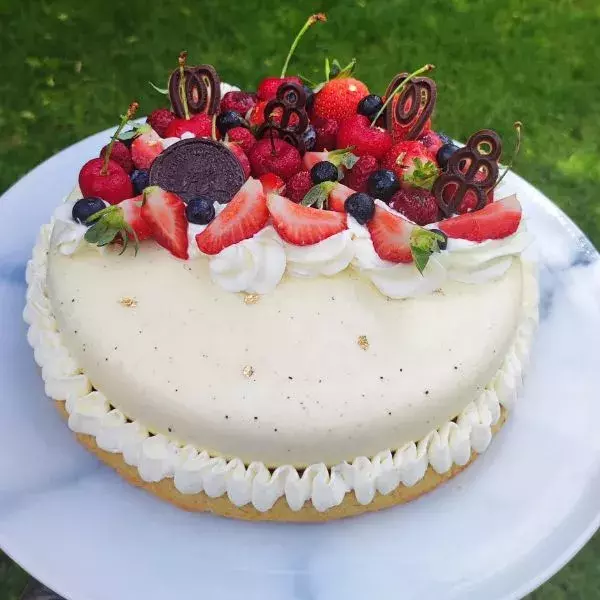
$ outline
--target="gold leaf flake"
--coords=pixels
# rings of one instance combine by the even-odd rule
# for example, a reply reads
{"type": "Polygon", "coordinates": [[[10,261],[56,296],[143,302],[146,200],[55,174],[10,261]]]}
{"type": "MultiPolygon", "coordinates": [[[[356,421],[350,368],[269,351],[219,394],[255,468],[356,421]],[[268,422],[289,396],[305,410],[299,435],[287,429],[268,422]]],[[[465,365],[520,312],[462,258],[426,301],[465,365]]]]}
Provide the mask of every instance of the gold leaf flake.
{"type": "Polygon", "coordinates": [[[120,304],[125,307],[131,308],[135,308],[137,305],[137,301],[135,298],[127,297],[122,297],[119,301],[120,304]]]}
{"type": "Polygon", "coordinates": [[[259,300],[260,299],[260,295],[256,294],[246,294],[244,297],[244,303],[248,305],[256,304],[259,300]]]}
{"type": "Polygon", "coordinates": [[[369,343],[368,339],[366,335],[360,335],[358,338],[357,342],[360,348],[365,351],[369,349],[369,343]]]}
{"type": "Polygon", "coordinates": [[[250,378],[254,373],[254,369],[252,366],[248,365],[243,368],[242,373],[245,377],[250,378]]]}

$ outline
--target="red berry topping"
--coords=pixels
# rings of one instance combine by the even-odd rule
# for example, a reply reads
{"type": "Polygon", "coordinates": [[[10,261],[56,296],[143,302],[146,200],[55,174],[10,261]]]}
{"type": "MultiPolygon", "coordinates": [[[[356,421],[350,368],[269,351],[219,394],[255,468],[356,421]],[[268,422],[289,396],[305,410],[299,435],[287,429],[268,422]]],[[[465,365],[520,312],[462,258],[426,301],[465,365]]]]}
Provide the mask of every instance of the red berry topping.
{"type": "Polygon", "coordinates": [[[278,176],[273,173],[266,173],[268,174],[261,175],[259,179],[263,187],[264,194],[276,193],[277,194],[283,194],[286,187],[285,182],[278,176]]]}
{"type": "Polygon", "coordinates": [[[339,212],[345,212],[345,202],[348,197],[355,193],[355,190],[348,187],[338,182],[329,194],[328,201],[328,209],[339,212]]]}
{"type": "Polygon", "coordinates": [[[164,191],[159,186],[149,186],[144,191],[144,197],[140,215],[148,225],[151,231],[153,239],[160,245],[168,250],[175,256],[182,259],[188,259],[188,224],[185,213],[185,204],[179,196],[171,192],[164,191]]]}
{"type": "Polygon", "coordinates": [[[244,127],[236,127],[229,130],[227,134],[229,141],[238,144],[246,154],[249,152],[256,142],[255,138],[251,131],[250,131],[244,127]]]}
{"type": "Polygon", "coordinates": [[[379,160],[387,153],[392,144],[391,136],[387,131],[377,126],[371,127],[369,119],[362,115],[357,114],[341,122],[337,137],[337,147],[341,148],[352,147],[352,152],[358,156],[366,155],[370,155],[379,160]]]}
{"type": "Polygon", "coordinates": [[[211,117],[203,113],[195,114],[189,119],[174,119],[167,128],[165,137],[181,137],[184,133],[188,132],[193,134],[197,137],[212,137],[212,121],[211,117]]]}
{"type": "Polygon", "coordinates": [[[240,163],[244,172],[245,180],[250,176],[250,164],[248,158],[246,154],[243,150],[240,145],[235,143],[227,142],[225,144],[229,149],[236,157],[240,163]]]}
{"type": "Polygon", "coordinates": [[[522,213],[522,208],[516,196],[513,195],[487,205],[483,209],[447,219],[440,222],[438,228],[451,238],[458,238],[478,242],[490,239],[501,239],[515,233],[521,221],[522,213]]]}
{"type": "Polygon", "coordinates": [[[425,225],[436,222],[439,217],[439,208],[435,199],[429,190],[417,187],[409,186],[405,186],[393,195],[390,201],[390,205],[393,209],[402,214],[411,221],[419,225],[425,225]]]}
{"type": "Polygon", "coordinates": [[[314,185],[309,171],[304,170],[297,173],[288,180],[286,187],[286,197],[294,202],[299,203],[313,186],[314,185]]]}
{"type": "Polygon", "coordinates": [[[257,90],[257,95],[260,100],[269,100],[275,98],[278,88],[284,83],[293,82],[302,85],[302,81],[297,77],[292,76],[288,77],[265,77],[260,83],[257,90]]]}
{"type": "Polygon", "coordinates": [[[251,110],[256,103],[256,95],[248,92],[240,91],[230,91],[223,96],[220,103],[220,112],[234,111],[245,117],[249,110],[251,110]]]}
{"type": "Polygon", "coordinates": [[[314,150],[317,151],[332,150],[336,148],[336,144],[338,129],[339,129],[338,122],[333,119],[329,119],[317,117],[312,120],[312,123],[316,133],[316,140],[314,150]]]}
{"type": "Polygon", "coordinates": [[[294,245],[302,246],[315,244],[340,232],[347,228],[346,215],[341,213],[307,207],[293,202],[281,196],[270,194],[267,199],[268,210],[271,215],[274,227],[282,239],[294,245]]]}
{"type": "Polygon", "coordinates": [[[382,166],[387,169],[391,170],[395,173],[399,180],[412,185],[431,189],[432,184],[438,176],[440,171],[434,159],[425,147],[419,141],[403,141],[394,145],[385,155],[382,162],[382,166]]]}
{"type": "Polygon", "coordinates": [[[205,254],[214,255],[228,247],[254,235],[264,227],[269,217],[266,204],[265,196],[260,180],[249,178],[220,214],[208,225],[206,229],[196,236],[196,241],[199,249],[205,254]]]}
{"type": "Polygon", "coordinates": [[[105,160],[101,158],[95,158],[85,163],[80,171],[78,181],[83,197],[99,197],[113,205],[134,195],[133,186],[128,175],[122,167],[116,162],[112,160],[108,160],[105,170],[104,168],[105,160]]]}
{"type": "Polygon", "coordinates": [[[280,139],[276,138],[271,139],[268,137],[257,141],[257,142],[250,151],[248,156],[254,178],[264,174],[269,173],[274,173],[286,181],[302,169],[302,159],[297,149],[290,144],[280,139]]]}
{"type": "Polygon", "coordinates": [[[131,147],[131,154],[134,165],[138,169],[148,170],[157,156],[163,151],[162,139],[153,131],[151,131],[134,138],[131,147]]]}
{"type": "Polygon", "coordinates": [[[343,180],[345,185],[357,192],[367,192],[367,185],[369,177],[376,171],[379,169],[379,164],[376,158],[370,155],[362,155],[351,169],[347,171],[343,180]]]}
{"type": "Polygon", "coordinates": [[[314,101],[312,112],[315,116],[327,119],[333,119],[339,122],[356,114],[358,105],[361,99],[368,95],[369,91],[367,87],[363,82],[351,77],[343,77],[329,80],[316,95],[314,101]]]}
{"type": "Polygon", "coordinates": [[[370,233],[374,248],[379,257],[385,260],[397,263],[410,263],[413,259],[410,244],[410,240],[414,225],[402,218],[376,205],[374,217],[367,223],[367,227],[370,233]]]}
{"type": "MultiPolygon", "coordinates": [[[[129,175],[133,170],[134,166],[129,148],[122,142],[116,139],[111,149],[110,159],[118,163],[129,175]]],[[[100,153],[100,157],[104,158],[110,144],[103,147],[100,153]]]]}
{"type": "MultiPolygon", "coordinates": [[[[141,209],[143,198],[143,194],[135,197],[124,200],[116,206],[122,208],[124,221],[131,227],[137,236],[138,241],[142,241],[151,237],[152,231],[147,222],[142,218],[141,209]]],[[[129,233],[129,238],[133,240],[136,237],[129,233]]]]}
{"type": "Polygon", "coordinates": [[[445,142],[437,133],[432,130],[429,130],[422,135],[418,140],[425,148],[428,152],[433,160],[436,160],[437,152],[445,142]]]}
{"type": "Polygon", "coordinates": [[[162,137],[167,137],[167,129],[173,120],[177,119],[176,115],[166,108],[160,108],[151,112],[147,119],[147,122],[158,135],[162,137]]]}

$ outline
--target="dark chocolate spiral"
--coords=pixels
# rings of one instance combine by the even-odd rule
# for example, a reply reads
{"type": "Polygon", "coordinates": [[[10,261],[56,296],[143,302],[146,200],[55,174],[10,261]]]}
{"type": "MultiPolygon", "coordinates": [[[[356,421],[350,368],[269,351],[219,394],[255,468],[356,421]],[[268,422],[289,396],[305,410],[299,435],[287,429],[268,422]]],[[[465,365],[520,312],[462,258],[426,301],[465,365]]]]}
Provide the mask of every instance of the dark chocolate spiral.
{"type": "MultiPolygon", "coordinates": [[[[395,121],[409,130],[403,135],[403,139],[413,140],[419,137],[427,120],[432,116],[437,97],[437,88],[435,83],[432,79],[425,77],[415,77],[408,82],[406,86],[399,94],[397,101],[391,100],[392,105],[386,109],[386,129],[393,135],[395,121]]],[[[409,73],[400,73],[390,82],[385,95],[387,99],[401,83],[408,77],[409,73]]]]}
{"type": "Polygon", "coordinates": [[[268,102],[264,110],[265,122],[258,128],[257,137],[262,139],[267,131],[274,130],[278,132],[279,138],[295,146],[302,154],[305,150],[303,135],[309,124],[309,120],[306,110],[306,94],[301,85],[293,82],[286,82],[279,87],[275,98],[268,102]],[[282,109],[280,121],[276,122],[273,113],[278,108],[282,109]],[[298,118],[293,125],[291,121],[294,115],[298,118]]]}
{"type": "MultiPolygon", "coordinates": [[[[218,111],[221,97],[220,88],[220,79],[215,69],[210,65],[202,65],[194,67],[184,67],[185,86],[184,91],[188,107],[189,114],[205,113],[211,116],[218,111]]],[[[168,89],[173,111],[180,119],[185,117],[184,103],[180,93],[181,72],[178,67],[170,75],[168,89]]]]}
{"type": "Polygon", "coordinates": [[[447,218],[456,212],[469,190],[476,195],[477,202],[474,211],[484,207],[487,202],[487,193],[497,180],[498,174],[498,163],[502,150],[502,142],[497,133],[491,130],[485,129],[477,132],[470,137],[465,147],[458,150],[450,157],[446,170],[436,180],[432,188],[432,192],[441,211],[447,218]]]}

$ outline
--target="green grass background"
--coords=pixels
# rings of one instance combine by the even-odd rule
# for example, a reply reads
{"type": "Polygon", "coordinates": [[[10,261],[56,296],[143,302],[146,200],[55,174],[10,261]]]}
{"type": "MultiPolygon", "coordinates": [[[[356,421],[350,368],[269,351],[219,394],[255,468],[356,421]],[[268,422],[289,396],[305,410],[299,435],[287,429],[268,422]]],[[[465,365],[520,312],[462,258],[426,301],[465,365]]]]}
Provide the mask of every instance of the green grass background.
{"type": "MultiPolygon", "coordinates": [[[[434,126],[462,140],[483,126],[499,130],[510,148],[514,120],[524,122],[524,145],[515,170],[545,192],[580,225],[596,245],[600,244],[600,205],[595,202],[600,174],[600,3],[596,0],[360,0],[292,2],[189,0],[155,2],[94,0],[0,0],[0,193],[43,159],[82,138],[114,124],[132,99],[139,99],[144,114],[165,102],[146,82],[163,84],[181,49],[188,49],[191,61],[214,63],[224,80],[252,89],[265,74],[278,74],[293,35],[311,12],[326,11],[330,22],[315,27],[301,44],[289,70],[319,80],[325,55],[347,61],[356,55],[359,62],[357,74],[374,92],[382,93],[393,74],[432,62],[440,96],[434,126]]],[[[531,597],[544,600],[600,598],[600,537],[596,537],[574,561],[531,597]]],[[[27,577],[6,558],[0,558],[0,600],[17,599],[27,577]]]]}

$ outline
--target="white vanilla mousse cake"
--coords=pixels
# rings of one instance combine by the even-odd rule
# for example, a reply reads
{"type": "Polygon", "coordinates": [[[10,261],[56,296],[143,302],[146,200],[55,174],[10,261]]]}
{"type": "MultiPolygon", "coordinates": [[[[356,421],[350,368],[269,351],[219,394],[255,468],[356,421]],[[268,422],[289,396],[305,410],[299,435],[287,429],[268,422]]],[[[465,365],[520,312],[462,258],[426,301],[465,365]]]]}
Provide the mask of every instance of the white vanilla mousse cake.
{"type": "Polygon", "coordinates": [[[183,54],[169,81],[172,108],[153,111],[145,125],[122,132],[137,106],[133,105],[102,155],[83,165],[78,186],[42,228],[27,270],[28,291],[25,318],[30,326],[28,335],[47,390],[81,442],[130,481],[183,508],[248,519],[315,521],[349,516],[411,500],[456,474],[488,446],[516,399],[537,318],[537,285],[534,268],[520,256],[531,241],[517,197],[495,198],[501,142],[494,132],[482,130],[461,149],[430,127],[432,79],[401,73],[381,99],[346,70],[315,92],[301,86],[296,78],[266,78],[255,95],[221,85],[212,66],[188,67],[183,54]],[[419,92],[424,99],[415,115],[401,112],[419,92]],[[296,119],[282,118],[291,106],[296,119]]]}

